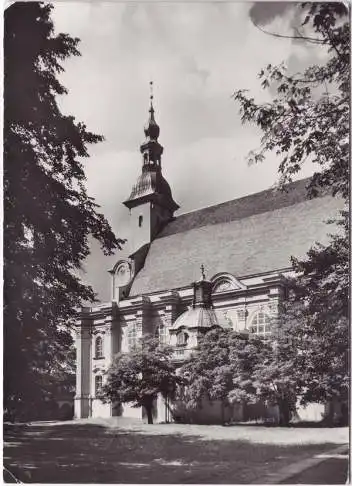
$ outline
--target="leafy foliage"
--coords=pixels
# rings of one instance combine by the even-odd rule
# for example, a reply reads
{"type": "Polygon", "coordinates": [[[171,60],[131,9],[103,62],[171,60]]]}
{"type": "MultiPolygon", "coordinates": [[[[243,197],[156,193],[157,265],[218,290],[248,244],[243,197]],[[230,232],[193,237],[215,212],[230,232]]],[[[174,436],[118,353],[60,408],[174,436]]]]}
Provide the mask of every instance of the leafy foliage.
{"type": "Polygon", "coordinates": [[[180,370],[184,385],[180,392],[182,401],[187,410],[194,410],[201,407],[204,400],[215,401],[220,401],[223,407],[229,403],[251,403],[256,401],[256,392],[253,382],[252,376],[255,366],[260,360],[262,342],[258,339],[238,334],[232,331],[217,328],[207,332],[201,339],[197,348],[180,370]]]}
{"type": "Polygon", "coordinates": [[[56,97],[67,93],[57,77],[63,70],[62,63],[67,57],[80,55],[77,47],[79,40],[66,34],[55,34],[50,14],[52,6],[34,2],[16,2],[5,11],[4,68],[4,324],[4,356],[5,370],[4,389],[5,409],[20,407],[29,410],[34,402],[46,395],[40,378],[64,359],[72,340],[67,324],[74,316],[74,310],[81,302],[94,300],[94,292],[77,277],[77,272],[89,251],[88,239],[90,234],[99,241],[105,253],[111,253],[123,242],[114,236],[107,221],[97,210],[97,206],[86,192],[84,168],[82,158],[88,157],[87,145],[102,141],[103,137],[89,132],[84,124],[60,112],[56,97]]]}
{"type": "Polygon", "coordinates": [[[243,123],[251,122],[257,125],[263,132],[260,149],[249,154],[249,162],[263,161],[267,152],[273,152],[282,159],[279,168],[282,184],[291,181],[293,176],[299,172],[304,162],[310,160],[317,165],[317,170],[310,183],[309,188],[311,195],[316,195],[322,187],[331,189],[333,193],[348,198],[349,146],[350,68],[349,63],[350,35],[347,9],[344,3],[329,3],[296,4],[302,11],[302,24],[314,37],[304,36],[303,41],[316,44],[318,48],[326,51],[327,60],[325,64],[309,66],[303,73],[290,74],[284,64],[277,66],[269,65],[258,74],[262,80],[262,86],[264,90],[272,89],[276,96],[270,103],[259,104],[243,90],[235,91],[234,98],[239,102],[243,123]]]}
{"type": "Polygon", "coordinates": [[[294,340],[287,340],[287,334],[284,330],[285,322],[278,330],[273,325],[271,339],[265,342],[261,350],[260,358],[257,362],[252,375],[257,393],[257,399],[265,403],[278,406],[279,415],[279,424],[284,426],[288,425],[290,421],[294,416],[296,409],[297,400],[302,389],[303,381],[299,371],[298,363],[300,359],[294,340]]]}
{"type": "Polygon", "coordinates": [[[184,378],[185,386],[182,392],[182,400],[187,409],[195,409],[201,407],[203,399],[224,401],[227,397],[228,391],[231,386],[231,380],[232,376],[229,358],[229,333],[221,329],[214,329],[206,333],[200,340],[197,349],[191,355],[187,361],[180,369],[180,375],[184,378]]]}
{"type": "Polygon", "coordinates": [[[132,407],[144,407],[147,413],[148,423],[153,423],[153,418],[152,411],[154,402],[160,393],[165,398],[172,398],[176,390],[176,386],[180,381],[177,375],[175,366],[171,360],[173,350],[169,347],[165,346],[161,347],[158,339],[146,335],[140,340],[139,344],[128,353],[121,353],[117,354],[108,372],[106,383],[103,388],[103,397],[106,401],[110,401],[116,403],[132,403],[132,407]]]}
{"type": "Polygon", "coordinates": [[[300,277],[289,281],[288,285],[290,290],[289,299],[286,305],[286,320],[292,324],[287,331],[288,337],[299,343],[300,355],[300,370],[306,384],[302,398],[303,402],[331,400],[335,398],[342,400],[348,400],[349,368],[348,363],[349,307],[348,303],[349,273],[348,212],[342,212],[341,218],[338,223],[342,231],[331,236],[331,242],[328,246],[317,245],[308,252],[308,258],[304,261],[293,260],[293,264],[300,277]]]}
{"type": "MultiPolygon", "coordinates": [[[[308,67],[303,73],[289,74],[284,64],[277,66],[270,65],[259,74],[264,90],[270,89],[274,96],[272,102],[259,104],[243,90],[237,91],[233,96],[239,102],[243,123],[251,122],[257,125],[263,132],[260,149],[249,154],[249,161],[254,162],[263,161],[267,152],[274,152],[281,160],[279,168],[281,185],[288,183],[308,159],[316,164],[317,170],[308,184],[308,193],[313,197],[326,190],[335,196],[342,196],[348,206],[349,188],[350,71],[350,31],[348,9],[344,3],[310,3],[298,4],[297,8],[301,9],[303,34],[298,31],[296,39],[314,44],[325,57],[325,63],[308,67]]],[[[312,401],[322,402],[335,398],[346,400],[348,395],[348,299],[349,277],[349,228],[347,211],[343,211],[339,219],[334,220],[334,231],[328,245],[316,244],[302,261],[292,257],[292,265],[297,275],[287,282],[289,290],[288,299],[281,317],[281,328],[278,335],[279,345],[275,361],[269,363],[256,375],[262,391],[269,396],[274,388],[265,386],[275,379],[287,397],[288,403],[292,402],[299,389],[302,404],[312,401]]]]}
{"type": "Polygon", "coordinates": [[[263,355],[267,345],[263,340],[255,335],[242,335],[234,334],[231,342],[230,355],[229,355],[232,371],[232,386],[228,396],[230,402],[246,404],[251,403],[256,403],[260,397],[258,395],[258,388],[255,379],[255,372],[263,363],[263,355]]]}

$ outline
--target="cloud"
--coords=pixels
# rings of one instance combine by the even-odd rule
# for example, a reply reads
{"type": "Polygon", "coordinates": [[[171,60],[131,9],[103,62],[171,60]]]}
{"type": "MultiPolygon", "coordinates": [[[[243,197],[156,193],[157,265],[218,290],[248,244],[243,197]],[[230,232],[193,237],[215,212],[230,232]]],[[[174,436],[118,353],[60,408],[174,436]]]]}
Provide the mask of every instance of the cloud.
{"type": "MultiPolygon", "coordinates": [[[[141,169],[140,145],[144,140],[143,128],[148,116],[149,80],[154,80],[156,118],[161,128],[160,141],[165,147],[162,163],[164,175],[171,186],[175,199],[181,206],[180,212],[190,211],[267,188],[277,180],[277,160],[272,158],[260,166],[248,168],[245,157],[249,150],[260,144],[260,132],[251,126],[242,126],[237,105],[230,96],[237,89],[248,89],[257,101],[270,101],[271,93],[262,91],[257,74],[267,63],[276,64],[288,59],[298,69],[315,57],[315,53],[300,45],[294,45],[290,39],[278,39],[264,34],[251,23],[250,17],[270,24],[271,28],[289,29],[293,18],[289,9],[284,9],[281,3],[271,7],[265,12],[261,6],[253,7],[248,3],[160,3],[88,3],[55,3],[53,16],[57,31],[80,37],[81,57],[66,60],[62,81],[69,91],[69,95],[59,99],[62,110],[85,122],[90,130],[105,135],[106,141],[90,148],[91,158],[85,161],[88,193],[95,197],[119,237],[129,237],[129,214],[121,202],[126,199],[141,169]]],[[[109,299],[110,283],[107,272],[115,257],[105,260],[97,245],[92,245],[92,256],[86,261],[87,274],[103,299],[109,299]]]]}
{"type": "Polygon", "coordinates": [[[272,22],[275,18],[284,16],[291,10],[295,7],[297,7],[297,2],[282,2],[278,1],[272,2],[262,1],[260,2],[255,2],[252,6],[249,11],[249,15],[252,21],[256,24],[262,25],[266,25],[272,22]]]}

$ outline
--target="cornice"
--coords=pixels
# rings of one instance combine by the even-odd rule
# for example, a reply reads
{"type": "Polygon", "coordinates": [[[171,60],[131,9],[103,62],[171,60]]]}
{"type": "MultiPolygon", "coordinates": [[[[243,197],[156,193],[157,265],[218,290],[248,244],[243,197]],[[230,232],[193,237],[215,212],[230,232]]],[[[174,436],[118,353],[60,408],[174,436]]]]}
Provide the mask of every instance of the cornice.
{"type": "Polygon", "coordinates": [[[118,308],[118,312],[123,315],[124,315],[128,314],[132,312],[145,311],[149,310],[151,304],[150,299],[148,296],[143,295],[141,296],[126,299],[120,302],[118,308]]]}
{"type": "MultiPolygon", "coordinates": [[[[163,309],[167,306],[176,306],[180,304],[186,305],[192,303],[193,298],[192,285],[189,286],[162,292],[153,292],[147,295],[141,295],[125,299],[117,304],[113,301],[100,307],[82,307],[81,311],[78,315],[78,326],[87,326],[83,321],[90,322],[100,319],[104,319],[106,323],[113,321],[119,315],[125,316],[132,313],[143,312],[147,312],[153,309],[158,310],[163,309]],[[180,295],[180,290],[189,291],[189,295],[180,295]]],[[[243,288],[231,289],[220,292],[214,292],[212,296],[213,303],[218,303],[225,299],[239,299],[254,296],[260,292],[265,291],[265,294],[270,294],[270,290],[284,285],[284,277],[281,271],[273,273],[242,277],[246,279],[257,277],[262,279],[262,282],[253,283],[249,283],[243,288]]],[[[283,269],[284,272],[290,269],[283,269]]]]}
{"type": "Polygon", "coordinates": [[[86,321],[90,321],[100,319],[105,319],[110,317],[115,318],[117,314],[117,303],[113,301],[104,304],[100,307],[82,307],[81,312],[79,312],[77,320],[86,321]]]}

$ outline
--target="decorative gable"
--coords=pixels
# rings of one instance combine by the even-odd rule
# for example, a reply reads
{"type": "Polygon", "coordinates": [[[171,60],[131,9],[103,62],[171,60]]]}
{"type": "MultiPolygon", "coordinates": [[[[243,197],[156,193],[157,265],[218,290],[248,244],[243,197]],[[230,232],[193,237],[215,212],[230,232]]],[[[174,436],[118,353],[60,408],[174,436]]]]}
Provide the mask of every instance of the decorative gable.
{"type": "Polygon", "coordinates": [[[233,290],[245,290],[247,287],[232,275],[228,273],[222,273],[216,275],[211,279],[213,286],[212,293],[218,293],[225,292],[233,290]]]}

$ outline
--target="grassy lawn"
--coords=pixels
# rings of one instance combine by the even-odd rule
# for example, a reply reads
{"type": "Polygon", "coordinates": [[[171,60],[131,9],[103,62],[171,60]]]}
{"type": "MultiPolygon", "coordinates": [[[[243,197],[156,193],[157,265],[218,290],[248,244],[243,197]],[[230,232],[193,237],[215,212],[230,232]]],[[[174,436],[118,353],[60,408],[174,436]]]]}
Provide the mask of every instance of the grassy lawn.
{"type": "Polygon", "coordinates": [[[228,427],[167,424],[146,425],[134,423],[121,419],[106,420],[52,423],[39,423],[5,426],[4,433],[4,465],[22,482],[51,483],[239,483],[249,483],[277,469],[348,442],[348,429],[290,428],[251,426],[234,426],[228,427]]]}

